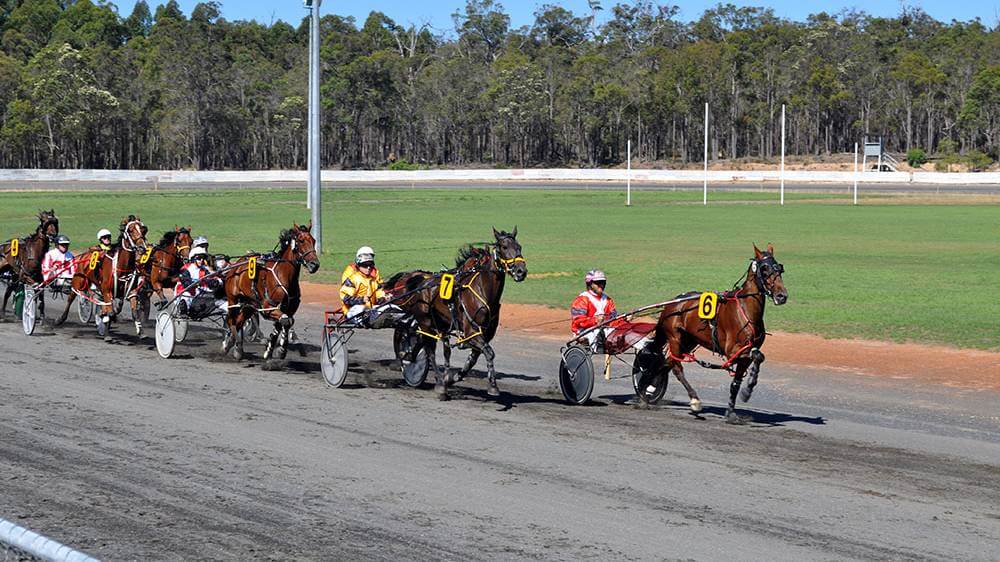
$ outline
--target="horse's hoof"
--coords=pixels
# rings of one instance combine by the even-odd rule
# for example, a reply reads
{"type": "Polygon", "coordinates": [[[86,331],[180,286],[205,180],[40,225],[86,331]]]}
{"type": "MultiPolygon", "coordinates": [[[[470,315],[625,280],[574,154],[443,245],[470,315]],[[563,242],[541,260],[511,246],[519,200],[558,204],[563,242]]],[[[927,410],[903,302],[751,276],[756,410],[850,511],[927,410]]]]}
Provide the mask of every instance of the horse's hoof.
{"type": "Polygon", "coordinates": [[[495,385],[490,385],[487,390],[487,394],[492,397],[496,397],[500,396],[500,392],[497,386],[495,385]]]}
{"type": "Polygon", "coordinates": [[[440,401],[446,401],[450,400],[450,397],[447,392],[442,390],[443,391],[437,391],[437,399],[440,401]]]}
{"type": "Polygon", "coordinates": [[[691,411],[697,413],[702,411],[702,405],[700,399],[692,398],[689,403],[691,411]]]}
{"type": "Polygon", "coordinates": [[[280,360],[285,358],[286,354],[286,349],[282,347],[280,347],[275,350],[273,354],[274,358],[280,360]]]}
{"type": "Polygon", "coordinates": [[[114,340],[112,336],[108,335],[104,337],[104,342],[108,343],[112,343],[114,340]]]}
{"type": "Polygon", "coordinates": [[[234,360],[238,361],[242,360],[243,356],[243,350],[239,347],[238,346],[233,348],[231,355],[234,360]]]}
{"type": "Polygon", "coordinates": [[[741,417],[734,412],[728,412],[726,418],[726,423],[732,425],[744,425],[747,423],[745,419],[741,417]]]}

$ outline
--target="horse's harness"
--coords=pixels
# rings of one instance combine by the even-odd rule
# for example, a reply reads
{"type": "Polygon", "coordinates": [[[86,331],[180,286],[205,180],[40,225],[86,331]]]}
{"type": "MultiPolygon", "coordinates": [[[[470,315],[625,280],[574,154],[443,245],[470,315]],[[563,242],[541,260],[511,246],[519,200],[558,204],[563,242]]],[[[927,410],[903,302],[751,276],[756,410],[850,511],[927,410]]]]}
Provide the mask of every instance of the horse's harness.
{"type": "MultiPolygon", "coordinates": [[[[260,256],[254,255],[248,255],[247,258],[263,258],[264,262],[264,270],[270,273],[274,279],[275,283],[285,292],[285,295],[290,297],[290,292],[275,271],[276,266],[281,263],[290,263],[299,267],[306,262],[306,258],[311,254],[318,259],[318,255],[315,248],[304,254],[298,255],[296,252],[296,258],[293,260],[287,260],[280,258],[278,252],[281,249],[279,244],[272,253],[260,256]]],[[[264,285],[264,294],[260,295],[260,290],[257,283],[253,281],[252,285],[257,306],[263,304],[273,305],[274,301],[272,299],[266,283],[264,285]]],[[[280,309],[281,304],[280,302],[275,306],[270,306],[266,308],[256,307],[259,312],[268,312],[280,309]]],[[[288,242],[293,252],[297,251],[298,236],[294,236],[288,242]]]]}
{"type": "MultiPolygon", "coordinates": [[[[17,276],[20,282],[26,284],[31,284],[36,281],[28,276],[26,272],[25,262],[31,260],[37,262],[40,268],[42,260],[39,256],[36,256],[33,247],[29,241],[45,237],[49,239],[50,243],[54,242],[54,236],[45,233],[49,226],[55,225],[58,232],[58,218],[51,216],[42,221],[36,229],[35,233],[25,238],[18,238],[18,250],[15,260],[12,264],[16,263],[17,276]]],[[[8,244],[8,249],[13,242],[13,238],[8,244]]]]}
{"type": "MultiPolygon", "coordinates": [[[[452,334],[458,335],[460,329],[458,308],[471,329],[469,333],[456,338],[455,345],[461,345],[483,334],[483,327],[474,320],[474,315],[484,308],[492,314],[490,305],[486,298],[475,289],[474,284],[480,274],[496,271],[504,275],[513,275],[512,268],[514,264],[527,261],[520,255],[510,258],[502,258],[499,254],[499,244],[490,244],[491,252],[487,255],[485,261],[481,256],[472,267],[468,269],[457,268],[443,273],[456,275],[455,282],[458,288],[446,302],[450,311],[451,321],[448,330],[434,334],[418,329],[418,333],[440,341],[452,334]],[[460,298],[463,291],[471,293],[480,304],[471,314],[464,300],[460,298]]],[[[441,274],[433,276],[432,280],[438,280],[441,274]]]]}
{"type": "MultiPolygon", "coordinates": [[[[699,359],[692,353],[684,354],[680,357],[674,356],[668,349],[667,354],[671,359],[683,362],[695,362],[704,368],[713,369],[724,369],[734,374],[735,370],[733,366],[747,351],[752,349],[757,338],[757,333],[741,299],[760,297],[773,297],[773,292],[767,282],[784,272],[783,265],[777,262],[773,256],[766,253],[763,258],[752,258],[750,267],[750,271],[754,276],[757,292],[751,293],[743,293],[742,285],[746,279],[746,273],[735,283],[732,290],[717,293],[719,299],[723,302],[735,300],[737,304],[737,310],[743,321],[741,328],[737,331],[737,335],[749,329],[749,334],[745,344],[729,357],[721,364],[710,363],[699,359]],[[769,273],[764,273],[764,268],[768,269],[769,273]]],[[[717,316],[704,321],[710,328],[713,348],[711,351],[717,355],[724,356],[717,334],[718,323],[717,316]]],[[[683,309],[671,315],[685,313],[691,309],[683,309]]]]}

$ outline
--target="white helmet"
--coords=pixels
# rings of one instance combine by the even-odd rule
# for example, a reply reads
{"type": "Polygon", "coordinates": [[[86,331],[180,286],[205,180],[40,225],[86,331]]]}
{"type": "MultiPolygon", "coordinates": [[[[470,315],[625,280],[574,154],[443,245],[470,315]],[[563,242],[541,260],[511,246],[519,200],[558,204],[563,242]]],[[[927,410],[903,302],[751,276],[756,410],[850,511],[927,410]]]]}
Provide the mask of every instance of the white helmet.
{"type": "Polygon", "coordinates": [[[203,247],[194,247],[190,252],[188,258],[192,260],[198,256],[208,256],[207,250],[203,247]]]}
{"type": "Polygon", "coordinates": [[[101,229],[97,234],[97,239],[99,240],[104,237],[108,237],[112,236],[112,233],[107,229],[101,229]]]}
{"type": "Polygon", "coordinates": [[[365,263],[374,263],[375,257],[375,251],[371,247],[365,246],[361,246],[357,251],[356,256],[355,263],[359,265],[365,263]]]}
{"type": "Polygon", "coordinates": [[[195,248],[199,247],[203,247],[208,248],[209,242],[207,238],[203,236],[199,236],[193,240],[192,246],[195,248]]]}
{"type": "Polygon", "coordinates": [[[585,282],[588,286],[593,282],[598,281],[602,281],[606,282],[607,279],[605,273],[601,270],[595,269],[587,272],[585,276],[585,282]]]}

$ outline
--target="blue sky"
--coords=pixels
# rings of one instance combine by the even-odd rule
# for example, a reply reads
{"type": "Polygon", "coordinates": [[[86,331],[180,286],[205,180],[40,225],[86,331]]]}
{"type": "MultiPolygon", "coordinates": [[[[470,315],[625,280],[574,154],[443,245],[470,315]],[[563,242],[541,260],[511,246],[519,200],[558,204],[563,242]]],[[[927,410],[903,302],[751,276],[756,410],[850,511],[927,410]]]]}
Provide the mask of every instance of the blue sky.
{"type": "MultiPolygon", "coordinates": [[[[360,25],[371,10],[381,11],[399,23],[429,23],[438,31],[449,31],[453,28],[451,14],[465,5],[465,0],[433,0],[421,2],[398,0],[386,0],[363,2],[355,0],[324,0],[321,12],[355,17],[360,25]]],[[[890,16],[900,13],[901,0],[767,0],[752,2],[727,0],[735,5],[765,6],[772,7],[778,16],[802,21],[810,13],[822,11],[837,12],[845,8],[858,8],[877,15],[890,16]]],[[[301,0],[222,0],[223,15],[228,19],[254,19],[265,24],[280,19],[296,25],[306,13],[301,0]]],[[[978,17],[988,26],[995,26],[1000,16],[1000,0],[910,0],[907,5],[921,7],[932,16],[942,21],[974,19],[978,17]]],[[[587,0],[568,0],[560,2],[552,0],[500,0],[515,27],[530,24],[537,8],[545,4],[559,4],[581,15],[589,13],[587,0]]],[[[707,8],[718,4],[718,0],[672,1],[681,7],[681,18],[686,21],[696,18],[707,8]]],[[[120,14],[129,15],[136,0],[112,0],[119,8],[120,14]]],[[[178,0],[188,14],[198,0],[178,0]]],[[[146,0],[153,8],[166,0],[146,0]]],[[[606,10],[617,0],[602,0],[606,10]]]]}

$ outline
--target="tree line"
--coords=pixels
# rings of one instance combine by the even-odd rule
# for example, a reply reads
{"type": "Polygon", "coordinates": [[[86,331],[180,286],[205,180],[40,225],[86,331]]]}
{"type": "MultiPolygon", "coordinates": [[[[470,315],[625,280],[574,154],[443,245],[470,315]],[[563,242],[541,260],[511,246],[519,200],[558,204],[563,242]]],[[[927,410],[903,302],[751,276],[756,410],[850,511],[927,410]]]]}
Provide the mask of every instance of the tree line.
{"type": "MultiPolygon", "coordinates": [[[[322,17],[322,159],[325,167],[490,166],[608,166],[623,162],[626,139],[632,139],[635,157],[680,165],[702,158],[704,103],[710,104],[710,152],[714,158],[771,158],[780,152],[780,107],[787,104],[787,153],[813,155],[850,151],[865,132],[884,134],[889,150],[971,154],[986,164],[1000,152],[1000,29],[977,20],[940,22],[918,9],[907,8],[888,19],[854,11],[814,14],[802,22],[778,18],[771,9],[720,4],[689,23],[678,19],[678,7],[639,0],[606,6],[591,0],[591,12],[579,15],[553,3],[537,9],[532,25],[513,28],[503,6],[492,0],[471,0],[453,16],[455,29],[439,33],[427,26],[400,24],[375,11],[362,23],[332,14],[322,17]]],[[[306,166],[308,23],[227,21],[216,2],[198,3],[188,18],[174,0],[152,8],[143,0],[125,17],[109,2],[87,0],[0,0],[0,167],[93,168],[295,169],[306,166]]]]}

